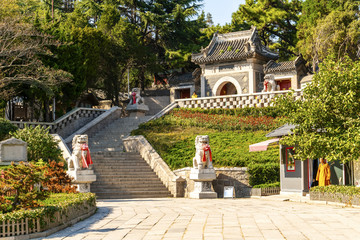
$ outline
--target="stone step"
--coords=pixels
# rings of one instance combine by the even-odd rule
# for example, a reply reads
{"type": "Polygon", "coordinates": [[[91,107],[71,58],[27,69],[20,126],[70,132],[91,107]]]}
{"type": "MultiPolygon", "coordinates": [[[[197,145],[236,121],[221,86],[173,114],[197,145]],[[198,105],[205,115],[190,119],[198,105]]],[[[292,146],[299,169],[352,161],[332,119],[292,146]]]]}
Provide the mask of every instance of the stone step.
{"type": "Polygon", "coordinates": [[[91,191],[96,193],[97,192],[120,192],[139,191],[146,192],[150,191],[167,192],[169,191],[163,186],[150,186],[146,187],[134,186],[121,186],[105,187],[101,186],[91,185],[91,191]]]}
{"type": "Polygon", "coordinates": [[[145,173],[139,174],[135,174],[131,173],[126,175],[124,174],[120,174],[118,175],[113,173],[109,174],[99,174],[95,172],[97,176],[97,178],[99,182],[104,181],[109,181],[113,180],[115,183],[118,179],[120,181],[123,179],[131,179],[135,180],[137,179],[141,180],[146,179],[153,179],[148,181],[153,181],[157,176],[155,173],[151,174],[145,173]]]}
{"type": "Polygon", "coordinates": [[[136,167],[137,166],[148,166],[147,163],[142,160],[132,159],[134,160],[104,160],[92,159],[94,163],[94,167],[98,167],[102,168],[114,166],[134,166],[135,169],[136,167]]]}
{"type": "Polygon", "coordinates": [[[150,183],[155,183],[160,181],[158,177],[156,176],[150,176],[146,178],[141,178],[134,176],[136,177],[127,176],[119,177],[119,176],[115,178],[113,177],[104,177],[97,176],[97,182],[101,182],[105,184],[111,183],[128,182],[137,182],[140,184],[145,182],[150,183]]]}
{"type": "Polygon", "coordinates": [[[140,191],[138,192],[134,191],[128,192],[130,191],[126,191],[122,192],[118,192],[114,193],[110,192],[96,192],[97,197],[100,199],[104,198],[109,199],[117,199],[136,198],[163,198],[172,197],[171,193],[167,192],[149,191],[148,192],[140,191]]]}
{"type": "Polygon", "coordinates": [[[122,168],[120,169],[132,169],[137,170],[135,169],[140,169],[144,170],[145,169],[149,169],[151,170],[150,166],[146,163],[136,162],[125,162],[127,163],[120,162],[116,162],[116,164],[112,164],[111,166],[107,165],[103,165],[99,163],[96,166],[94,163],[94,168],[99,171],[106,170],[110,170],[122,168]]]}
{"type": "Polygon", "coordinates": [[[104,182],[96,181],[92,183],[91,182],[91,186],[97,187],[100,186],[106,188],[111,188],[120,186],[120,187],[124,186],[139,187],[166,187],[159,181],[145,181],[141,180],[139,181],[130,181],[112,182],[104,182]]]}
{"type": "Polygon", "coordinates": [[[97,179],[97,181],[91,184],[102,185],[110,185],[108,184],[114,185],[121,184],[128,185],[139,184],[137,185],[150,184],[162,184],[162,182],[156,177],[157,178],[153,177],[147,179],[141,178],[125,178],[119,179],[121,178],[115,179],[112,182],[111,179],[106,179],[101,180],[101,181],[97,179]]]}
{"type": "Polygon", "coordinates": [[[93,168],[95,172],[102,174],[104,174],[112,172],[118,173],[121,172],[129,172],[133,173],[138,172],[152,172],[152,169],[148,166],[138,167],[134,168],[130,166],[120,166],[117,168],[111,168],[105,169],[93,168]]]}
{"type": "Polygon", "coordinates": [[[126,169],[110,170],[103,170],[99,171],[95,169],[94,170],[94,171],[96,175],[109,176],[113,175],[114,176],[120,176],[137,175],[146,176],[157,175],[153,172],[149,170],[151,169],[138,170],[135,170],[131,171],[130,169],[126,169]]]}
{"type": "MultiPolygon", "coordinates": [[[[110,157],[106,156],[108,157],[95,157],[97,158],[92,157],[92,159],[94,159],[98,161],[99,162],[105,163],[106,162],[141,162],[139,161],[145,162],[141,157],[137,156],[127,156],[129,157],[123,156],[116,156],[110,157]]],[[[103,163],[102,165],[104,165],[103,163]]]]}
{"type": "Polygon", "coordinates": [[[129,152],[119,151],[115,151],[110,153],[108,152],[98,152],[94,153],[94,155],[99,156],[140,156],[140,154],[135,152],[129,152]]]}
{"type": "Polygon", "coordinates": [[[121,148],[117,147],[106,148],[98,147],[100,148],[95,148],[94,150],[94,147],[91,151],[91,153],[98,152],[109,152],[107,153],[115,152],[120,150],[124,150],[124,149],[122,146],[121,148]]]}

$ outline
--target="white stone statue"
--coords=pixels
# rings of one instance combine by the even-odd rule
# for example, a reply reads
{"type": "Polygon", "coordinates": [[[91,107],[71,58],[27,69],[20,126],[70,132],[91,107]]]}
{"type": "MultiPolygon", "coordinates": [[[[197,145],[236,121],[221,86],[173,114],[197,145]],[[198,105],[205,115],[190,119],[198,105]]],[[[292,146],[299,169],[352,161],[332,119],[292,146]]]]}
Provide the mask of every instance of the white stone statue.
{"type": "Polygon", "coordinates": [[[149,111],[149,107],[144,103],[144,99],[141,97],[139,88],[133,88],[132,91],[130,98],[130,101],[126,108],[126,109],[129,113],[129,116],[132,117],[141,117],[145,116],[145,113],[149,111]]]}
{"type": "Polygon", "coordinates": [[[276,91],[276,83],[275,78],[273,74],[267,74],[266,76],[265,74],[264,80],[265,78],[264,83],[264,88],[262,92],[272,92],[276,91]]]}
{"type": "Polygon", "coordinates": [[[132,91],[130,98],[130,103],[128,103],[132,105],[136,104],[141,105],[139,104],[144,104],[144,100],[141,96],[140,93],[140,89],[138,88],[133,88],[132,91]]]}
{"type": "Polygon", "coordinates": [[[193,159],[193,168],[198,169],[203,169],[207,168],[209,169],[213,169],[212,160],[212,155],[209,143],[209,136],[207,135],[198,135],[195,140],[195,145],[196,151],[195,156],[193,159]]]}
{"type": "Polygon", "coordinates": [[[84,134],[86,135],[75,135],[73,139],[72,144],[73,151],[71,156],[68,161],[68,169],[71,170],[75,170],[75,171],[88,168],[91,168],[93,163],[90,155],[90,151],[88,145],[88,135],[84,134]]]}

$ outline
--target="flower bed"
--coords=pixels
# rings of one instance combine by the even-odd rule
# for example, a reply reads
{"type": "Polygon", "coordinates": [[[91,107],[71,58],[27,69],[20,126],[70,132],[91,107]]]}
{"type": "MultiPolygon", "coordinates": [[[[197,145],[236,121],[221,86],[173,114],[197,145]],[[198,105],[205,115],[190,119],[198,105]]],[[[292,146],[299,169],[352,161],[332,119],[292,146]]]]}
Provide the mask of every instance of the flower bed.
{"type": "Polygon", "coordinates": [[[317,186],[310,189],[310,200],[326,201],[330,202],[334,202],[343,203],[350,206],[353,205],[360,205],[360,189],[359,187],[349,186],[345,186],[329,185],[331,186],[321,187],[317,186]]]}
{"type": "Polygon", "coordinates": [[[44,206],[36,209],[15,211],[10,213],[0,214],[0,238],[18,236],[31,234],[32,239],[33,238],[47,235],[33,235],[40,232],[41,232],[60,226],[66,227],[70,223],[74,223],[72,220],[81,218],[83,216],[87,216],[93,214],[96,209],[95,194],[91,193],[76,193],[74,194],[53,194],[47,199],[42,202],[44,206]]]}

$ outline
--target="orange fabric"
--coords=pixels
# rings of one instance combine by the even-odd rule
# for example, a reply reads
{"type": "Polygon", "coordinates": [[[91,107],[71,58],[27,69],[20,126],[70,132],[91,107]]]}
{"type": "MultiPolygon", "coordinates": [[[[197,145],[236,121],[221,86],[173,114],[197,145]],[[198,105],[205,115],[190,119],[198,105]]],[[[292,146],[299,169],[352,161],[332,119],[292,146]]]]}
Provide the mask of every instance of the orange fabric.
{"type": "Polygon", "coordinates": [[[329,167],[328,163],[320,163],[318,169],[316,179],[319,182],[319,186],[325,186],[330,185],[330,174],[331,176],[330,169],[330,165],[329,167]]]}
{"type": "Polygon", "coordinates": [[[82,144],[81,147],[82,164],[84,168],[89,168],[89,165],[93,164],[90,153],[90,151],[87,144],[82,144]],[[86,152],[86,156],[85,158],[85,154],[86,152]]]}
{"type": "Polygon", "coordinates": [[[204,154],[202,160],[204,162],[206,162],[206,153],[205,155],[206,151],[209,151],[210,159],[211,162],[212,160],[212,155],[210,147],[207,143],[203,148],[204,152],[204,154]]]}

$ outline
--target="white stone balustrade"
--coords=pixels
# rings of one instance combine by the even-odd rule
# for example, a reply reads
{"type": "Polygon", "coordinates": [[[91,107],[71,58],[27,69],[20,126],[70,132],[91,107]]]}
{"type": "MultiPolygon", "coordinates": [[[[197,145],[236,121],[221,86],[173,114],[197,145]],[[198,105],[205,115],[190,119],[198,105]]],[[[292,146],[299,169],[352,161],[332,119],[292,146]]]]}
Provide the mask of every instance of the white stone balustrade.
{"type": "Polygon", "coordinates": [[[10,122],[15,125],[19,128],[24,128],[25,125],[35,127],[39,125],[49,129],[49,133],[56,133],[65,138],[72,134],[73,132],[99,116],[108,110],[103,109],[83,108],[76,108],[71,111],[67,113],[53,122],[49,123],[47,122],[33,122],[13,121],[10,122]]]}
{"type": "MultiPolygon", "coordinates": [[[[207,109],[222,108],[229,109],[251,107],[264,107],[271,106],[274,99],[279,96],[287,94],[289,90],[285,91],[281,91],[261,93],[250,94],[230,95],[210,97],[199,98],[193,99],[178,99],[174,101],[182,108],[198,108],[207,109]]],[[[299,99],[302,98],[302,90],[295,90],[294,95],[295,99],[299,99]]]]}

